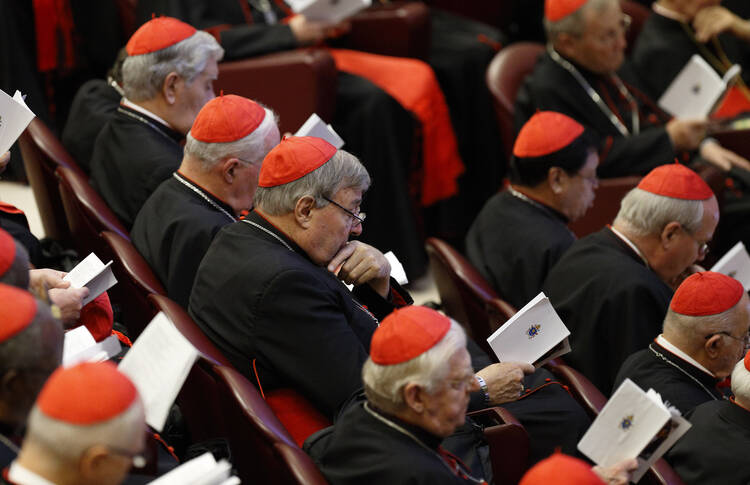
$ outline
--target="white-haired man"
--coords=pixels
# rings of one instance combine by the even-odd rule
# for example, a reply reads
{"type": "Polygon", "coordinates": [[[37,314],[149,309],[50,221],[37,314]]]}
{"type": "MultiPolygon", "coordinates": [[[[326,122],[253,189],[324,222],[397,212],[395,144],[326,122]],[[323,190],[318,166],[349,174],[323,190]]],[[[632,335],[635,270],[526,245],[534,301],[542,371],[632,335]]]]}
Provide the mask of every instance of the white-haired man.
{"type": "Polygon", "coordinates": [[[750,468],[747,462],[747,451],[750,447],[750,352],[734,366],[731,376],[731,387],[735,397],[730,400],[713,401],[702,404],[687,415],[692,426],[688,431],[667,454],[667,459],[686,484],[690,485],[717,484],[750,484],[750,468]]]}
{"type": "Polygon", "coordinates": [[[273,112],[246,98],[227,94],[211,100],[200,111],[187,138],[183,160],[178,171],[160,185],[146,202],[136,218],[131,233],[133,243],[155,272],[164,285],[170,298],[187,308],[194,278],[201,260],[214,237],[221,227],[237,221],[242,213],[250,210],[257,185],[259,171],[264,157],[279,141],[279,132],[273,112]]]}
{"type": "Polygon", "coordinates": [[[646,347],[658,335],[674,290],[691,271],[694,263],[703,259],[719,219],[718,203],[709,186],[694,172],[680,164],[669,164],[655,168],[623,199],[620,210],[613,224],[574,243],[550,272],[543,286],[544,291],[571,332],[572,352],[565,356],[566,361],[583,373],[605,394],[610,391],[617,372],[624,360],[631,354],[646,347]]]}
{"type": "Polygon", "coordinates": [[[173,18],[162,17],[153,19],[137,29],[126,46],[128,56],[123,63],[122,70],[124,97],[115,115],[102,130],[96,140],[91,162],[91,183],[126,227],[130,228],[141,206],[161,182],[169,178],[179,165],[182,157],[181,142],[190,129],[199,111],[214,95],[212,83],[218,75],[217,62],[223,57],[223,50],[211,35],[173,18]]]}
{"type": "Polygon", "coordinates": [[[630,378],[643,389],[653,388],[667,401],[684,414],[703,402],[724,399],[724,393],[716,386],[730,375],[736,362],[741,359],[747,345],[750,326],[750,303],[742,285],[737,280],[725,275],[709,271],[693,274],[682,283],[675,293],[664,321],[663,332],[646,348],[628,357],[617,375],[613,389],[617,388],[625,378],[630,378]]]}
{"type": "Polygon", "coordinates": [[[521,125],[538,110],[562,111],[599,135],[602,148],[599,175],[603,178],[646,173],[650,169],[673,160],[677,156],[687,159],[698,149],[702,158],[723,170],[728,171],[735,165],[747,167],[747,161],[711,140],[704,141],[707,123],[706,119],[686,120],[672,119],[634,86],[640,82],[625,62],[626,34],[629,19],[622,13],[619,0],[545,0],[545,26],[549,43],[546,51],[520,90],[517,99],[517,127],[521,125]]]}
{"type": "Polygon", "coordinates": [[[44,386],[29,416],[27,431],[18,457],[9,468],[6,476],[9,483],[20,485],[118,485],[123,481],[132,465],[144,451],[146,432],[144,409],[134,384],[110,362],[97,363],[85,363],[55,371],[44,386]]]}

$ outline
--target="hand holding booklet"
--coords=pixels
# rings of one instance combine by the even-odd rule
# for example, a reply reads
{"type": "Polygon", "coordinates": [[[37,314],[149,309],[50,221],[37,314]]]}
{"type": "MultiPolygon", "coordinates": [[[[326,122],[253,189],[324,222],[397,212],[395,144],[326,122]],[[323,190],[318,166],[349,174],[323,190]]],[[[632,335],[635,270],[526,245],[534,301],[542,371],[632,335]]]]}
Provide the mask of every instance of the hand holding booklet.
{"type": "Polygon", "coordinates": [[[66,275],[63,279],[70,282],[71,286],[75,288],[87,287],[89,290],[89,296],[83,300],[83,305],[87,304],[116,284],[117,281],[111,269],[112,260],[105,265],[94,253],[91,253],[66,275]]]}
{"type": "Polygon", "coordinates": [[[711,269],[712,271],[724,274],[738,280],[743,286],[746,291],[750,290],[750,256],[741,240],[721,258],[711,269]]]}
{"type": "Polygon", "coordinates": [[[638,466],[631,479],[635,484],[645,473],[692,425],[681,416],[676,408],[667,406],[653,389],[645,392],[627,378],[614,393],[582,438],[578,444],[578,449],[599,466],[608,467],[626,459],[637,458],[638,466]]]}
{"type": "Polygon", "coordinates": [[[150,483],[150,485],[237,485],[241,483],[239,479],[231,475],[231,465],[226,460],[222,459],[217,462],[211,453],[207,452],[191,460],[186,462],[150,483]]]}
{"type": "Polygon", "coordinates": [[[308,136],[321,138],[333,145],[336,149],[340,149],[343,147],[344,143],[343,139],[337,134],[330,124],[327,124],[314,112],[299,129],[295,134],[295,136],[308,136]]]}
{"type": "Polygon", "coordinates": [[[345,19],[370,6],[372,2],[371,0],[286,0],[286,3],[290,6],[294,13],[302,14],[309,20],[335,24],[340,22],[345,19]]]}
{"type": "Polygon", "coordinates": [[[18,90],[12,97],[0,89],[0,155],[8,151],[35,116],[33,112],[25,105],[24,98],[18,90]]]}
{"type": "Polygon", "coordinates": [[[489,337],[487,341],[501,362],[523,362],[531,364],[538,368],[550,360],[567,353],[571,350],[568,340],[570,333],[554,309],[546,296],[541,292],[489,337]]]}

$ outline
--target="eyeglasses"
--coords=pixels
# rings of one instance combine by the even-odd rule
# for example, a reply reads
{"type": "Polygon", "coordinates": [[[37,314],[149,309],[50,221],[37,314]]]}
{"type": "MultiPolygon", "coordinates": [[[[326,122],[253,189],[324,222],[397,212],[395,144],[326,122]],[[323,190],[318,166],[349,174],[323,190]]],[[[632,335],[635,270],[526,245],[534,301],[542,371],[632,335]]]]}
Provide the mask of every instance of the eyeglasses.
{"type": "Polygon", "coordinates": [[[256,162],[251,161],[243,159],[238,157],[233,157],[240,161],[249,165],[258,165],[258,163],[256,162]]]}
{"type": "Polygon", "coordinates": [[[726,331],[718,331],[720,332],[715,332],[708,335],[704,338],[707,340],[715,335],[723,335],[735,340],[742,342],[746,350],[750,345],[750,333],[746,333],[743,337],[736,337],[732,335],[726,331]]]}
{"type": "Polygon", "coordinates": [[[353,227],[364,222],[366,218],[366,213],[362,212],[355,213],[344,207],[338,203],[326,197],[322,197],[327,201],[333,204],[348,214],[354,219],[352,219],[353,227]]]}
{"type": "Polygon", "coordinates": [[[136,469],[144,468],[147,464],[147,460],[141,452],[134,452],[127,450],[110,446],[106,447],[114,454],[130,458],[131,459],[133,468],[138,468],[136,469]]]}
{"type": "Polygon", "coordinates": [[[700,257],[705,257],[710,251],[707,241],[702,243],[697,239],[696,239],[694,234],[682,226],[681,227],[685,232],[687,234],[699,245],[698,252],[700,257]]]}
{"type": "Polygon", "coordinates": [[[623,14],[620,20],[618,25],[619,29],[610,31],[596,37],[596,40],[603,44],[612,44],[617,41],[619,36],[624,34],[628,32],[630,28],[632,22],[632,18],[627,14],[623,14]]]}

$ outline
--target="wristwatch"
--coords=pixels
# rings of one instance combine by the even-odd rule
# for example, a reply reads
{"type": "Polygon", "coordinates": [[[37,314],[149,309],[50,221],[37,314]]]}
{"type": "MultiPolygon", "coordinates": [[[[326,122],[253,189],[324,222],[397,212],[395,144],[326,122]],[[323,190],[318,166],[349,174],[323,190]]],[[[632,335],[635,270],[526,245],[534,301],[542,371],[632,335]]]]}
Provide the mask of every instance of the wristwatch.
{"type": "Polygon", "coordinates": [[[490,404],[490,397],[487,384],[485,380],[480,376],[479,375],[475,375],[475,377],[480,386],[480,392],[482,393],[485,404],[490,404]]]}

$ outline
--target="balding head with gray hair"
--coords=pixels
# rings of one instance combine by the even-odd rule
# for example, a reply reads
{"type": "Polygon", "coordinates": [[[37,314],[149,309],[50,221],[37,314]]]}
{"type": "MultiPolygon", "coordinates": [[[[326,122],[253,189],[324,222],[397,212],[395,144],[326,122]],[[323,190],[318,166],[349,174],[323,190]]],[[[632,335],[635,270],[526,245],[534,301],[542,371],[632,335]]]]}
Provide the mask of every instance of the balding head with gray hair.
{"type": "Polygon", "coordinates": [[[544,25],[548,41],[553,44],[559,35],[563,33],[573,36],[579,36],[583,34],[585,30],[585,12],[589,10],[601,11],[619,0],[589,0],[584,5],[574,12],[558,20],[553,22],[545,18],[544,25]]]}
{"type": "Polygon", "coordinates": [[[386,412],[392,414],[398,414],[406,405],[403,393],[404,388],[410,383],[417,384],[429,393],[433,393],[443,384],[451,369],[450,358],[457,352],[466,347],[466,338],[464,330],[456,321],[451,319],[451,325],[449,330],[437,344],[425,352],[410,360],[399,364],[391,365],[378,365],[368,358],[363,367],[362,374],[366,396],[369,402],[386,412]]]}
{"type": "Polygon", "coordinates": [[[175,72],[189,84],[204,70],[210,60],[218,61],[223,58],[224,50],[218,43],[213,36],[203,31],[197,31],[191,36],[173,45],[157,51],[139,55],[129,56],[125,59],[122,65],[122,79],[125,96],[133,102],[142,102],[155,98],[162,89],[165,80],[170,73],[175,72]]]}
{"type": "Polygon", "coordinates": [[[703,200],[684,200],[655,194],[635,187],[623,198],[619,211],[614,222],[615,226],[623,226],[630,233],[640,236],[656,235],[660,233],[669,222],[678,222],[687,230],[692,233],[699,230],[703,217],[703,200]]]}
{"type": "Polygon", "coordinates": [[[369,188],[371,180],[367,170],[355,156],[343,150],[338,150],[330,160],[311,172],[296,180],[285,184],[273,187],[258,187],[255,194],[254,205],[268,215],[279,216],[293,212],[297,201],[306,196],[312,197],[315,201],[315,208],[325,207],[329,203],[325,198],[332,198],[334,194],[343,189],[357,189],[364,192],[369,188]]]}

